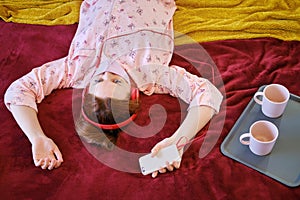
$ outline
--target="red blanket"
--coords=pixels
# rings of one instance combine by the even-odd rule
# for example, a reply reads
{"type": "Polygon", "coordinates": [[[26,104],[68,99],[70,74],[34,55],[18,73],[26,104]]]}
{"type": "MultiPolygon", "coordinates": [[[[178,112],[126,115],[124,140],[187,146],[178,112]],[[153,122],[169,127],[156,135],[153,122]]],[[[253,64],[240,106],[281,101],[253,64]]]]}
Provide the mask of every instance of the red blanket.
{"type": "MultiPolygon", "coordinates": [[[[77,25],[47,27],[43,26],[15,24],[0,22],[0,65],[1,69],[0,80],[0,91],[1,95],[0,114],[1,129],[0,136],[0,199],[163,199],[283,199],[296,199],[300,197],[300,188],[290,188],[278,182],[223,155],[220,151],[220,145],[254,94],[260,86],[276,82],[286,85],[292,94],[300,95],[298,78],[300,77],[300,42],[294,41],[286,41],[270,38],[218,41],[201,44],[206,50],[214,61],[217,67],[212,75],[210,68],[199,63],[184,60],[181,55],[190,55],[197,56],[194,45],[188,45],[177,47],[172,63],[182,66],[196,73],[194,66],[200,67],[202,75],[214,81],[226,97],[223,102],[221,111],[197,136],[198,140],[192,143],[186,151],[183,157],[181,168],[175,172],[159,175],[156,179],[136,173],[138,169],[137,156],[130,156],[126,153],[105,152],[81,142],[74,129],[72,103],[73,89],[67,89],[56,91],[45,99],[39,106],[39,119],[46,134],[54,140],[59,147],[64,157],[64,162],[60,168],[52,171],[43,170],[35,167],[32,160],[30,144],[3,103],[3,94],[12,81],[27,73],[34,67],[66,55],[73,35],[77,25]]],[[[129,125],[126,130],[137,135],[158,133],[147,138],[135,137],[124,132],[120,134],[117,144],[121,149],[133,152],[148,152],[154,144],[163,138],[169,136],[176,130],[185,114],[186,105],[174,98],[167,95],[155,95],[148,97],[141,95],[142,108],[135,122],[141,126],[147,126],[147,130],[143,129],[134,129],[129,125]],[[166,111],[167,115],[166,121],[161,129],[156,128],[162,124],[161,117],[166,111]],[[160,104],[164,109],[157,107],[150,109],[153,104],[160,104]]]]}

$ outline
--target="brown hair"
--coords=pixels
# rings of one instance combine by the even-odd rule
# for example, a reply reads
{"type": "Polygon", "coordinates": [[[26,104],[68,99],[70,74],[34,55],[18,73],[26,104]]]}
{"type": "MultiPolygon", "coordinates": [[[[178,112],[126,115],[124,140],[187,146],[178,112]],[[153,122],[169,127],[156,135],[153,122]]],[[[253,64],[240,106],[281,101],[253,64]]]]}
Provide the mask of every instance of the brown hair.
{"type": "MultiPolygon", "coordinates": [[[[97,123],[104,124],[115,124],[123,121],[129,118],[132,114],[136,113],[139,107],[139,100],[119,100],[111,98],[106,98],[104,99],[96,97],[91,94],[86,94],[84,98],[84,102],[81,109],[83,109],[89,119],[97,123]]],[[[80,115],[75,121],[75,128],[78,134],[82,139],[88,143],[95,144],[105,148],[105,149],[112,150],[117,139],[118,134],[120,131],[120,129],[108,130],[101,129],[91,124],[85,120],[80,110],[80,115]]]]}

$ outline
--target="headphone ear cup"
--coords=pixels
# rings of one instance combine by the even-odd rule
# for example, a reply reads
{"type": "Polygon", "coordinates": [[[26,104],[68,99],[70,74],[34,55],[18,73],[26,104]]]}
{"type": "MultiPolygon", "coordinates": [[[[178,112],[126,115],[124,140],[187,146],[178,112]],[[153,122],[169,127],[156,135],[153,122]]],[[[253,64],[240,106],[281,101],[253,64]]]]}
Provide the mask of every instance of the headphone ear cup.
{"type": "Polygon", "coordinates": [[[137,88],[133,88],[135,89],[132,89],[131,94],[131,100],[139,100],[139,90],[137,88]]]}

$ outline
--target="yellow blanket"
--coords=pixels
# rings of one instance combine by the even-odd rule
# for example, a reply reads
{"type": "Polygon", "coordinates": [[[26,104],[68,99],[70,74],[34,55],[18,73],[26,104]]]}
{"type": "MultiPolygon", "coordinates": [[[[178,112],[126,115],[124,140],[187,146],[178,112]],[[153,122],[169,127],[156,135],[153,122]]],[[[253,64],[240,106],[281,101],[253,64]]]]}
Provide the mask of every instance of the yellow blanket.
{"type": "MultiPolygon", "coordinates": [[[[240,39],[262,37],[273,37],[285,40],[300,40],[300,0],[204,0],[176,0],[177,8],[174,18],[174,28],[179,34],[187,35],[197,42],[230,39],[240,39]]],[[[0,17],[7,22],[50,25],[67,24],[72,24],[78,22],[79,8],[82,0],[1,0],[0,5],[0,17]]],[[[177,43],[187,43],[186,39],[178,37],[177,43]]]]}
{"type": "Polygon", "coordinates": [[[79,11],[82,0],[0,0],[0,18],[7,22],[12,22],[32,24],[51,25],[73,24],[78,22],[79,17],[79,11]]]}
{"type": "Polygon", "coordinates": [[[300,0],[176,0],[178,9],[174,18],[174,26],[176,30],[182,33],[187,34],[198,41],[206,41],[230,39],[239,39],[263,37],[273,37],[285,40],[300,40],[300,0]]]}

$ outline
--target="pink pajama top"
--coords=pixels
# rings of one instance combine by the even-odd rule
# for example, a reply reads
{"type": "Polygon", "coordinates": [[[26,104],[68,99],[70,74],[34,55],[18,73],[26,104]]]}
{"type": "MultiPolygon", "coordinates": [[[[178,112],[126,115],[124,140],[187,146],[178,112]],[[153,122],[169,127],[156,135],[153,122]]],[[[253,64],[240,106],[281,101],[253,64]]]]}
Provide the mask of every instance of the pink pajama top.
{"type": "Polygon", "coordinates": [[[147,95],[155,93],[161,93],[168,94],[181,99],[190,105],[188,109],[194,106],[206,105],[213,108],[217,114],[219,110],[220,106],[223,97],[216,87],[206,79],[191,74],[181,67],[169,65],[173,52],[173,33],[172,18],[176,8],[174,0],[84,0],[81,6],[79,25],[70,47],[68,56],[45,64],[39,67],[35,68],[29,73],[12,83],[5,93],[5,103],[8,108],[12,105],[22,105],[31,107],[37,111],[37,103],[39,103],[55,89],[66,88],[84,88],[89,82],[92,76],[99,71],[105,71],[112,63],[116,64],[122,70],[133,80],[141,92],[147,95]]]}

